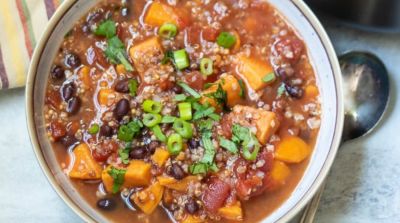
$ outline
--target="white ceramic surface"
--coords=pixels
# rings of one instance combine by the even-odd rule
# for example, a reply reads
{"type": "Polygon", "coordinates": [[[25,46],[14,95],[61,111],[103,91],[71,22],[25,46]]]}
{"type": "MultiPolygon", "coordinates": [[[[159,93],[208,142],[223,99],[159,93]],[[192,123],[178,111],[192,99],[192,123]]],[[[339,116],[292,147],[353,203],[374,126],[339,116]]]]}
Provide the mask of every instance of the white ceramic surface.
{"type": "MultiPolygon", "coordinates": [[[[339,67],[337,63],[336,56],[326,35],[320,24],[301,0],[269,0],[275,6],[294,27],[306,43],[313,64],[316,71],[320,88],[323,114],[321,127],[316,146],[309,165],[303,178],[289,199],[277,210],[263,222],[287,221],[302,208],[312,196],[326,175],[334,159],[339,142],[342,130],[343,114],[339,67]]],[[[64,35],[72,26],[76,18],[80,18],[94,2],[88,1],[79,1],[75,4],[71,1],[65,3],[51,21],[47,31],[39,43],[32,60],[33,61],[29,74],[26,93],[28,122],[32,142],[38,159],[44,171],[51,183],[58,193],[77,214],[87,221],[104,221],[103,217],[90,208],[88,204],[80,198],[72,187],[67,177],[63,173],[54,158],[53,151],[46,137],[42,111],[45,85],[52,60],[64,35]]]]}

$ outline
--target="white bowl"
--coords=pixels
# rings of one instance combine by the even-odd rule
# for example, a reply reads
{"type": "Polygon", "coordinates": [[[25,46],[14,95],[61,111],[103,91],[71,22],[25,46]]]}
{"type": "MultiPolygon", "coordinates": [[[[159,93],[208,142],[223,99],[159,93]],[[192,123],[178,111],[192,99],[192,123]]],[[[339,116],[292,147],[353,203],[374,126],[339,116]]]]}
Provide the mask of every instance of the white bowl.
{"type": "MultiPolygon", "coordinates": [[[[286,222],[293,218],[310,200],[325,178],[331,166],[340,142],[344,118],[340,68],[331,43],[326,33],[316,17],[301,0],[268,0],[293,27],[304,41],[307,47],[310,59],[315,71],[321,96],[322,108],[321,126],[314,151],[303,177],[289,198],[277,209],[263,220],[263,222],[286,222]]],[[[52,62],[61,43],[65,33],[73,27],[74,23],[86,13],[97,1],[72,0],[64,2],[53,16],[35,50],[30,67],[28,77],[26,89],[26,106],[28,126],[33,147],[37,158],[46,176],[60,197],[86,222],[106,222],[104,218],[93,209],[87,203],[73,188],[68,178],[61,170],[46,134],[43,112],[44,99],[47,80],[52,62]]]]}

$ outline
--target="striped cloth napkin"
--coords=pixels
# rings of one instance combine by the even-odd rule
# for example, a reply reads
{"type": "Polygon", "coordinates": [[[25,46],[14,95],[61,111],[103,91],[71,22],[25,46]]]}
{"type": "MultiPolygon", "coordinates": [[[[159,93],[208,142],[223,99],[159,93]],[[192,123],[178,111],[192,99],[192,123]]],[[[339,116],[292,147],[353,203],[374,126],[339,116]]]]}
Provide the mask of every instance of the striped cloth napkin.
{"type": "Polygon", "coordinates": [[[4,89],[24,86],[25,84],[29,63],[34,49],[37,42],[41,36],[48,21],[57,7],[61,4],[62,0],[0,0],[0,25],[1,29],[0,34],[0,89],[4,89]]]}

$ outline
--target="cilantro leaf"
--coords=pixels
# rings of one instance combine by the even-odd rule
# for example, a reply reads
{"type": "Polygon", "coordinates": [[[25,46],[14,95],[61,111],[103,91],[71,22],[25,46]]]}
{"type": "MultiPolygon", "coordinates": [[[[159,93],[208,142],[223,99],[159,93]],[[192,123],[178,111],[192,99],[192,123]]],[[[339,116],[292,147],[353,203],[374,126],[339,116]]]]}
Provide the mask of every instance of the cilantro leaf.
{"type": "Polygon", "coordinates": [[[205,96],[215,99],[216,102],[220,105],[221,105],[224,110],[229,110],[229,108],[227,106],[227,94],[225,90],[223,88],[221,84],[218,84],[218,87],[216,91],[211,93],[205,94],[205,96]]]}
{"type": "Polygon", "coordinates": [[[118,154],[122,161],[122,163],[127,164],[129,164],[129,154],[132,148],[131,149],[131,144],[129,143],[124,149],[120,149],[118,150],[118,154]]]}
{"type": "Polygon", "coordinates": [[[227,139],[223,137],[221,137],[220,136],[219,141],[220,146],[224,148],[230,152],[234,154],[237,154],[238,150],[238,149],[235,143],[234,142],[227,139]]]}
{"type": "Polygon", "coordinates": [[[113,36],[107,40],[107,47],[104,53],[111,63],[118,64],[123,64],[123,65],[127,71],[133,71],[133,68],[127,58],[126,59],[125,47],[121,40],[117,36],[113,36]]]}
{"type": "Polygon", "coordinates": [[[247,128],[239,125],[238,124],[234,124],[232,130],[233,135],[232,140],[233,142],[237,143],[241,143],[242,147],[242,154],[244,158],[251,161],[255,160],[257,156],[260,149],[260,144],[257,139],[255,135],[247,128]],[[250,152],[251,148],[254,151],[250,152]]]}
{"type": "Polygon", "coordinates": [[[99,36],[103,36],[107,38],[110,38],[116,35],[116,25],[114,21],[110,20],[106,20],[100,24],[96,29],[94,32],[94,34],[99,36]]]}
{"type": "Polygon", "coordinates": [[[246,90],[244,83],[242,79],[239,79],[239,83],[240,89],[239,95],[241,98],[245,98],[246,90]]]}
{"type": "Polygon", "coordinates": [[[135,79],[131,79],[130,81],[129,79],[128,85],[129,91],[131,96],[134,97],[135,97],[137,92],[138,86],[138,81],[135,79]]]}
{"type": "Polygon", "coordinates": [[[201,161],[203,163],[209,164],[211,165],[213,163],[214,157],[216,153],[216,151],[214,147],[213,143],[211,139],[211,134],[203,134],[202,137],[202,143],[205,150],[204,151],[203,157],[201,161]]]}
{"type": "Polygon", "coordinates": [[[124,177],[126,173],[126,170],[124,169],[118,169],[114,167],[110,167],[112,168],[108,171],[108,174],[112,177],[114,181],[112,189],[112,193],[117,193],[120,189],[124,182],[124,177]]]}

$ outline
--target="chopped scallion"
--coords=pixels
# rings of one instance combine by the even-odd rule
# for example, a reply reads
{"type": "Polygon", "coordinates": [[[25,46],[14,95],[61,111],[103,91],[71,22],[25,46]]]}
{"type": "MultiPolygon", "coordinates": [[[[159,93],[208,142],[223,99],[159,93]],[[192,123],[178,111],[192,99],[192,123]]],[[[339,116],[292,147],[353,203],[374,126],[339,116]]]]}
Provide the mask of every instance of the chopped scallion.
{"type": "Polygon", "coordinates": [[[177,101],[185,101],[187,98],[187,96],[183,94],[179,94],[175,95],[175,96],[174,100],[177,101]]]}
{"type": "Polygon", "coordinates": [[[163,116],[162,121],[161,119],[161,123],[167,124],[168,123],[172,123],[178,118],[171,116],[163,116]]]}
{"type": "Polygon", "coordinates": [[[182,151],[183,145],[183,141],[181,135],[174,133],[169,136],[167,142],[167,146],[169,153],[173,155],[177,155],[182,151]]]}
{"type": "Polygon", "coordinates": [[[166,23],[162,25],[159,30],[158,33],[162,38],[166,39],[170,39],[176,36],[178,30],[177,26],[171,23],[166,23]]]}
{"type": "Polygon", "coordinates": [[[222,47],[227,48],[231,48],[236,42],[236,37],[230,33],[228,32],[221,32],[217,38],[217,44],[222,47]]]}
{"type": "Polygon", "coordinates": [[[162,131],[159,125],[156,125],[151,128],[151,129],[154,134],[158,140],[162,142],[166,142],[167,138],[162,131]]]}
{"type": "Polygon", "coordinates": [[[130,81],[129,79],[128,85],[129,91],[131,96],[134,97],[136,96],[137,89],[138,87],[138,83],[136,79],[131,79],[130,81]]]}
{"type": "Polygon", "coordinates": [[[184,90],[195,98],[197,99],[201,98],[201,95],[196,91],[186,84],[187,83],[182,82],[178,82],[177,84],[184,89],[184,90]]]}
{"type": "Polygon", "coordinates": [[[147,113],[143,115],[143,124],[148,127],[152,127],[160,123],[162,119],[161,115],[159,114],[158,114],[147,113]]]}
{"type": "Polygon", "coordinates": [[[189,58],[187,53],[185,49],[181,49],[173,52],[173,58],[175,65],[178,70],[182,70],[188,67],[189,67],[190,63],[189,62],[189,58]]]}
{"type": "Polygon", "coordinates": [[[151,100],[145,100],[142,105],[143,110],[146,112],[156,114],[161,112],[162,108],[162,104],[159,102],[158,102],[151,100]]]}
{"type": "Polygon", "coordinates": [[[237,154],[238,150],[238,149],[235,143],[223,137],[221,137],[220,136],[219,141],[220,146],[224,148],[230,152],[234,154],[237,154]]]}
{"type": "Polygon", "coordinates": [[[90,134],[96,134],[98,133],[100,128],[98,124],[93,124],[89,127],[88,132],[90,134]]]}
{"type": "Polygon", "coordinates": [[[178,104],[179,114],[181,119],[187,121],[187,120],[191,120],[192,118],[192,110],[191,103],[185,102],[183,102],[178,104]]]}
{"type": "Polygon", "coordinates": [[[213,61],[209,58],[202,58],[200,62],[200,71],[203,75],[207,76],[212,74],[213,72],[213,61]]]}
{"type": "Polygon", "coordinates": [[[180,135],[184,138],[189,139],[191,138],[193,134],[192,125],[188,122],[185,121],[181,119],[176,119],[173,124],[173,129],[180,135]]]}

